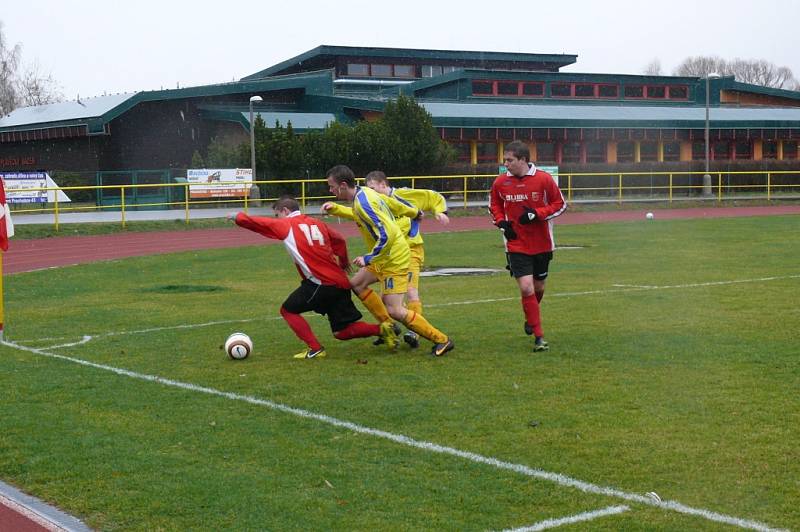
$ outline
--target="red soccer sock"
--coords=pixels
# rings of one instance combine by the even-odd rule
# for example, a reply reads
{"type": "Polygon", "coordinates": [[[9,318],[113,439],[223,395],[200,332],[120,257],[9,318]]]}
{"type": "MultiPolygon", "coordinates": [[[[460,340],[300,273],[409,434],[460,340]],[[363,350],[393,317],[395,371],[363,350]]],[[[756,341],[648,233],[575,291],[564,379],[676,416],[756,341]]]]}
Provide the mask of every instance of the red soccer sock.
{"type": "Polygon", "coordinates": [[[301,315],[288,312],[284,307],[281,307],[280,312],[281,315],[298,338],[302,340],[310,349],[315,350],[321,349],[322,347],[313,332],[308,323],[301,315]]]}
{"type": "Polygon", "coordinates": [[[526,320],[527,323],[532,326],[536,337],[543,337],[543,332],[541,322],[540,309],[538,301],[534,293],[530,295],[522,297],[522,305],[526,320]]]}
{"type": "Polygon", "coordinates": [[[334,337],[340,340],[347,340],[357,338],[376,336],[380,336],[380,327],[376,324],[372,324],[361,321],[357,321],[348,325],[347,327],[334,333],[334,337]]]}

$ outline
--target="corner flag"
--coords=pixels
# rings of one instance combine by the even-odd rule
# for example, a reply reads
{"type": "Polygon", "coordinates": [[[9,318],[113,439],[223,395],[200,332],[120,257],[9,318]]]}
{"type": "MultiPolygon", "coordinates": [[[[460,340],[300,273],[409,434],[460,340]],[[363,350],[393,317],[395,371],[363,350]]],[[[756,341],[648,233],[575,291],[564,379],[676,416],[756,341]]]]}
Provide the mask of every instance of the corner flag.
{"type": "MultiPolygon", "coordinates": [[[[7,204],[3,181],[0,177],[0,250],[7,251],[9,246],[9,238],[14,235],[14,230],[10,215],[10,210],[7,204]]],[[[0,253],[0,341],[3,341],[4,325],[4,304],[2,262],[2,253],[0,253]]]]}

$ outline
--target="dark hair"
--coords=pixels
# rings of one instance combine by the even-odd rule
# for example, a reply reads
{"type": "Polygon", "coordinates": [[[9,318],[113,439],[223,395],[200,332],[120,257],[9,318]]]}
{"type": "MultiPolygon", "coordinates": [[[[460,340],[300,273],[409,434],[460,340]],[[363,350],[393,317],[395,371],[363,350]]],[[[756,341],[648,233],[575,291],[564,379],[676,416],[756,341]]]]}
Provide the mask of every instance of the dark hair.
{"type": "Polygon", "coordinates": [[[524,159],[530,163],[530,151],[528,145],[521,141],[517,140],[511,142],[504,147],[504,152],[511,152],[518,159],[524,159]]]}
{"type": "Polygon", "coordinates": [[[298,202],[294,197],[287,195],[280,197],[273,205],[273,210],[277,212],[285,208],[292,212],[300,210],[300,206],[298,202]]]}
{"type": "Polygon", "coordinates": [[[365,177],[365,181],[372,181],[389,184],[389,181],[385,173],[379,170],[375,170],[368,173],[365,177]]]}
{"type": "Polygon", "coordinates": [[[355,176],[352,170],[347,165],[337,165],[328,170],[326,177],[333,177],[337,184],[345,183],[350,188],[355,188],[356,185],[355,176]]]}

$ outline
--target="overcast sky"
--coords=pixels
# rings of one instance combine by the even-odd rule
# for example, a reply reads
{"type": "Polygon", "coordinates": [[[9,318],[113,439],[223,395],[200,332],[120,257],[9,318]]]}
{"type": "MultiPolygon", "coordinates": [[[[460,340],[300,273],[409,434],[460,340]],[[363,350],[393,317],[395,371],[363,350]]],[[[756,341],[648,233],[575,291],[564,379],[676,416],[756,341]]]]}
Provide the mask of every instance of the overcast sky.
{"type": "Polygon", "coordinates": [[[24,62],[38,61],[41,71],[52,74],[67,99],[114,93],[233,81],[323,44],[331,45],[578,54],[577,63],[562,70],[574,72],[639,73],[656,57],[667,75],[686,57],[696,55],[716,55],[726,58],[765,59],[779,66],[788,66],[800,79],[800,0],[572,0],[568,2],[532,0],[514,2],[410,0],[387,2],[352,0],[259,1],[145,0],[116,2],[87,0],[73,2],[44,0],[14,1],[4,1],[0,16],[8,43],[22,43],[24,62]]]}

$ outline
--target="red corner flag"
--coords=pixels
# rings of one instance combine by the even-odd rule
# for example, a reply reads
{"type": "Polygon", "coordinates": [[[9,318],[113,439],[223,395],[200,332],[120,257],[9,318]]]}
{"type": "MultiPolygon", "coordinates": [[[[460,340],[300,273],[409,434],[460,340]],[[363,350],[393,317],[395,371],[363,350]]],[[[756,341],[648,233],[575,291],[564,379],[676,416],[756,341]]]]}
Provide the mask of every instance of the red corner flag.
{"type": "Polygon", "coordinates": [[[9,245],[9,238],[14,235],[14,229],[10,214],[10,210],[7,204],[3,181],[0,177],[0,249],[7,252],[9,245]]]}

